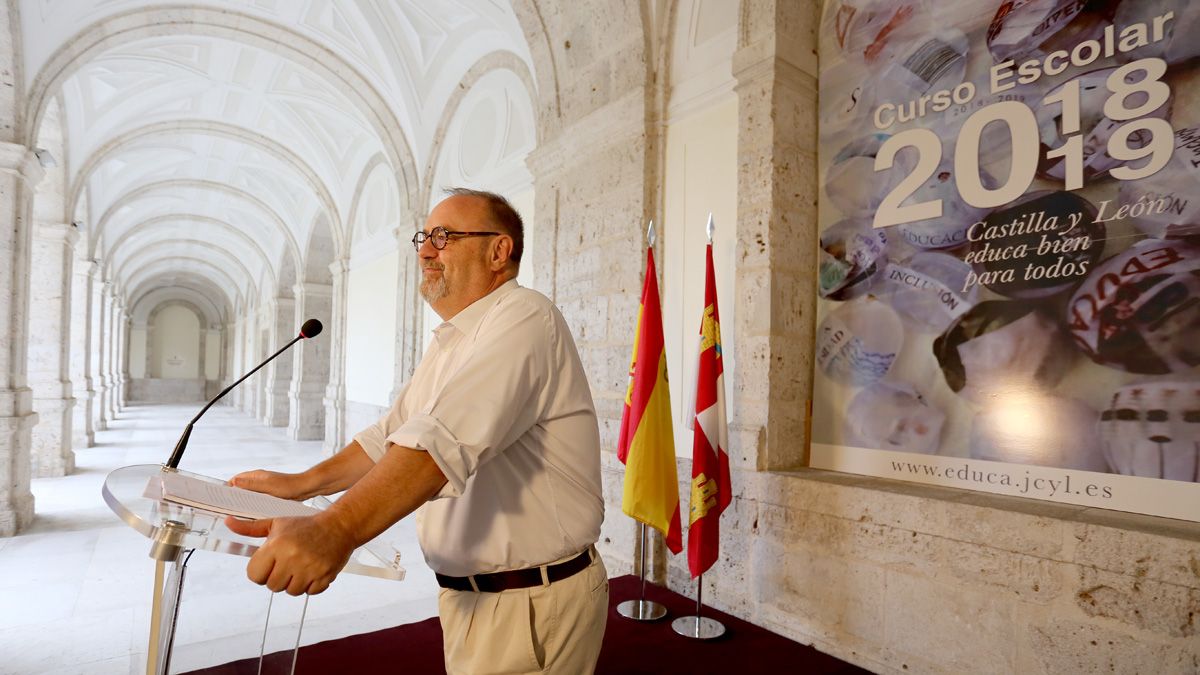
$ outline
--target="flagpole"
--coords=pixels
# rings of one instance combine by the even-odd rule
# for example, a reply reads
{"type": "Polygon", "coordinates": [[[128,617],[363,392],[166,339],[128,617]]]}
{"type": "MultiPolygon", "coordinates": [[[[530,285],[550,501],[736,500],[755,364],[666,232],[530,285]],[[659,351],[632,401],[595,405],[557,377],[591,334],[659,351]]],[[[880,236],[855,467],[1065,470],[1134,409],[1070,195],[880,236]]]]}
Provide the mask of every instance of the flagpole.
{"type": "MultiPolygon", "coordinates": [[[[676,633],[689,638],[705,640],[713,639],[722,636],[725,632],[725,628],[722,623],[714,619],[702,617],[703,571],[697,577],[697,587],[696,610],[695,615],[677,618],[672,623],[672,628],[676,633]]],[[[710,211],[706,228],[709,247],[711,247],[715,227],[712,213],[710,211]]],[[[689,543],[692,535],[689,531],[689,543]]]]}
{"type": "Polygon", "coordinates": [[[618,605],[617,610],[621,616],[638,621],[653,621],[663,618],[667,612],[666,607],[659,603],[645,599],[646,579],[646,567],[645,563],[647,543],[646,524],[639,522],[639,527],[641,540],[640,553],[640,567],[641,595],[640,599],[623,601],[618,605]]]}
{"type": "Polygon", "coordinates": [[[696,604],[696,614],[692,616],[686,616],[675,619],[672,623],[672,628],[677,634],[694,639],[707,640],[721,637],[726,631],[725,626],[720,622],[714,619],[701,616],[702,608],[701,602],[703,585],[703,573],[697,577],[698,584],[696,604]]]}
{"type": "MultiPolygon", "coordinates": [[[[647,527],[645,522],[638,520],[640,541],[640,560],[639,565],[640,587],[640,597],[636,600],[629,600],[619,603],[617,607],[618,614],[624,617],[639,621],[653,621],[663,618],[667,613],[666,607],[659,603],[647,600],[645,596],[646,586],[646,551],[648,546],[647,535],[647,527]]],[[[655,230],[653,220],[648,223],[646,235],[649,248],[653,248],[655,241],[655,230]]]]}

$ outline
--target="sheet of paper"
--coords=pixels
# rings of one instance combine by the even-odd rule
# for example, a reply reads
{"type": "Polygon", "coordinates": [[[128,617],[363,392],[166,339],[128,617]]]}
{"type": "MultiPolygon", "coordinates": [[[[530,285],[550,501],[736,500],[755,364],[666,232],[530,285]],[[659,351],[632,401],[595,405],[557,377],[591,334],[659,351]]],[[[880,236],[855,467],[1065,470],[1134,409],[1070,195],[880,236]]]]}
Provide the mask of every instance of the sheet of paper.
{"type": "Polygon", "coordinates": [[[177,473],[166,472],[151,477],[144,495],[152,498],[223,514],[249,518],[262,518],[292,516],[307,516],[319,513],[317,509],[301,503],[222,484],[218,484],[177,473]]]}

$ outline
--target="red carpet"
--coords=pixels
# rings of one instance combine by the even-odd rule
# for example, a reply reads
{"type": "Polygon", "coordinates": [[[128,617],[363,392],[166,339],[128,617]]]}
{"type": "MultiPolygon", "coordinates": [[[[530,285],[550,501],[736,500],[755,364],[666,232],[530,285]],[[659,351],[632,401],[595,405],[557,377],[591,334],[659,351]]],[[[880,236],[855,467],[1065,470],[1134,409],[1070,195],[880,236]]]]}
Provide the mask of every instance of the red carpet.
{"type": "MultiPolygon", "coordinates": [[[[708,607],[703,614],[723,622],[727,633],[721,638],[706,642],[688,639],[674,633],[670,625],[671,619],[694,613],[694,600],[653,585],[647,585],[646,597],[668,607],[668,617],[653,623],[636,622],[617,615],[615,608],[619,602],[636,598],[641,584],[635,576],[623,576],[610,581],[610,614],[597,671],[602,674],[637,675],[663,675],[680,672],[689,675],[745,675],[756,673],[856,674],[869,672],[708,607]]],[[[390,672],[436,675],[443,674],[441,627],[435,617],[420,622],[301,647],[295,672],[304,674],[390,672]]],[[[257,673],[257,659],[247,659],[197,671],[193,675],[236,675],[257,673]]],[[[262,672],[287,672],[291,657],[290,652],[270,655],[262,672]]]]}

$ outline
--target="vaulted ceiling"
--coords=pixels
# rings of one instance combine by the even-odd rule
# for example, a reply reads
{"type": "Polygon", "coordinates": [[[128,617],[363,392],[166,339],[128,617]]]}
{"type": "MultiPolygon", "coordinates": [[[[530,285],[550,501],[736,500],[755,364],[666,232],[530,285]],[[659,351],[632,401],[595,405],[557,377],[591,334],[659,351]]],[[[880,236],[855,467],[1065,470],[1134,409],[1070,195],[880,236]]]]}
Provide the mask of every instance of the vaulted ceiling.
{"type": "Polygon", "coordinates": [[[321,256],[349,257],[354,238],[393,230],[437,176],[517,167],[534,142],[532,64],[521,27],[507,0],[258,0],[189,2],[117,0],[19,0],[29,143],[61,138],[60,185],[63,218],[81,223],[89,257],[100,261],[131,307],[146,297],[163,301],[162,288],[179,288],[179,298],[220,291],[223,314],[267,293],[288,294],[292,284],[305,276],[310,244],[334,248],[321,256]],[[480,77],[479,64],[489,60],[502,65],[480,77]],[[475,72],[470,93],[458,90],[469,72],[475,72]],[[454,139],[438,139],[437,132],[458,129],[454,139]]]}

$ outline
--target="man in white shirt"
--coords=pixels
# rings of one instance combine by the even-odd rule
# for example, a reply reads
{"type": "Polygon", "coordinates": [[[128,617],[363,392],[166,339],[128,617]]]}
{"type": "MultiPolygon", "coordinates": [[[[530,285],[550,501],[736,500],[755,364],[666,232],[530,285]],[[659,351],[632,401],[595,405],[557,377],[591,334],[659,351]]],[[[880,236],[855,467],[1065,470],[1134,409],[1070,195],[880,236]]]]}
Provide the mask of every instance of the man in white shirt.
{"type": "Polygon", "coordinates": [[[347,490],[328,510],[310,517],[226,522],[235,532],[268,538],[247,565],[247,576],[255,582],[293,595],[321,593],[331,583],[355,549],[424,504],[418,532],[424,554],[442,586],[438,601],[449,673],[588,673],[594,669],[605,627],[608,599],[607,574],[594,546],[603,517],[597,420],[587,380],[566,322],[548,298],[515,282],[524,243],[520,218],[504,198],[488,193],[455,188],[430,214],[424,230],[413,237],[423,273],[421,293],[445,322],[435,329],[435,339],[389,412],[337,454],[301,474],[249,471],[230,479],[233,485],[297,500],[347,490]]]}

